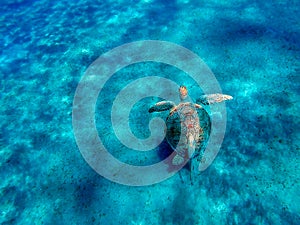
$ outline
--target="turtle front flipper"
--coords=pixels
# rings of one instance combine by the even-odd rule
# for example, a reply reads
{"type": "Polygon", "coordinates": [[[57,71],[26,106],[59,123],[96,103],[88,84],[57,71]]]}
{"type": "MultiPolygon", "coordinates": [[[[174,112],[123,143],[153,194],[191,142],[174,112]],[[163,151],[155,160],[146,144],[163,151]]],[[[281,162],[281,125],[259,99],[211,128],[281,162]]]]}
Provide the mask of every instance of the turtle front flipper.
{"type": "Polygon", "coordinates": [[[229,95],[222,94],[216,93],[217,94],[212,94],[204,95],[200,96],[200,98],[196,100],[196,103],[204,105],[207,105],[217,103],[224,101],[233,99],[233,97],[229,95]]]}
{"type": "Polygon", "coordinates": [[[176,106],[174,102],[170,101],[162,101],[157,103],[151,107],[150,108],[148,111],[150,112],[148,113],[157,112],[169,110],[176,106]]]}

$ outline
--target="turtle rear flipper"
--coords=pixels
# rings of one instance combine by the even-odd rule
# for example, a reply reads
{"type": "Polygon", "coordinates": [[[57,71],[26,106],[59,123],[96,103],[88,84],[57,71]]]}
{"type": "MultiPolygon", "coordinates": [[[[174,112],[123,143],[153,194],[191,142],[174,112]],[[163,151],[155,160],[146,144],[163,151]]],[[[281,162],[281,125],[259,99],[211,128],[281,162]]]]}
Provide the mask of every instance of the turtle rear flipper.
{"type": "Polygon", "coordinates": [[[176,154],[173,159],[172,162],[173,165],[177,166],[187,162],[187,160],[189,160],[193,157],[195,150],[195,145],[194,140],[192,144],[189,143],[189,140],[188,142],[188,146],[186,147],[177,146],[176,150],[175,148],[176,154]]]}
{"type": "Polygon", "coordinates": [[[148,111],[150,112],[148,113],[157,112],[169,110],[176,106],[174,102],[170,101],[162,101],[157,103],[151,107],[150,108],[148,111]]]}
{"type": "Polygon", "coordinates": [[[183,156],[176,154],[172,160],[172,165],[177,166],[178,166],[184,163],[185,160],[183,156]]]}
{"type": "Polygon", "coordinates": [[[230,100],[234,98],[233,97],[229,95],[222,94],[216,93],[218,94],[212,94],[204,95],[200,96],[200,98],[196,100],[196,103],[204,105],[207,105],[221,102],[226,100],[230,100]]]}

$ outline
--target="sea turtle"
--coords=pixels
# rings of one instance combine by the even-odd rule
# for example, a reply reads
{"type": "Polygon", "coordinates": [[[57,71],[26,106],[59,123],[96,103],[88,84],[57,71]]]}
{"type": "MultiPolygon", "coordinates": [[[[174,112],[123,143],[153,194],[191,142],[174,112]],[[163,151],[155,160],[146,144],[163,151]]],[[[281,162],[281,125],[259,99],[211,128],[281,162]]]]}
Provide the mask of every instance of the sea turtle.
{"type": "Polygon", "coordinates": [[[203,95],[195,102],[197,103],[188,102],[187,98],[188,96],[188,89],[183,85],[179,87],[180,102],[177,106],[173,101],[161,101],[152,106],[149,110],[149,113],[170,110],[169,114],[166,120],[166,137],[167,141],[176,153],[172,161],[172,165],[177,166],[181,165],[193,157],[195,151],[198,151],[204,140],[208,138],[210,129],[210,121],[208,113],[204,110],[203,105],[207,105],[220,102],[227,100],[231,100],[233,96],[222,94],[215,94],[203,95]]]}

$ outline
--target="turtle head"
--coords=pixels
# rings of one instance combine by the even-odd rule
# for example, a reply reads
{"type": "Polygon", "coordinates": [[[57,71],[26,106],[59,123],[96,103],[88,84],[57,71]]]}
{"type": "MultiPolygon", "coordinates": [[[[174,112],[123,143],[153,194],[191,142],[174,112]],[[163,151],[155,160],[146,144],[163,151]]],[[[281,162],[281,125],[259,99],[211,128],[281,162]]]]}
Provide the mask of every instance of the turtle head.
{"type": "Polygon", "coordinates": [[[183,100],[188,96],[188,91],[186,87],[186,86],[181,85],[179,89],[180,99],[183,100]]]}

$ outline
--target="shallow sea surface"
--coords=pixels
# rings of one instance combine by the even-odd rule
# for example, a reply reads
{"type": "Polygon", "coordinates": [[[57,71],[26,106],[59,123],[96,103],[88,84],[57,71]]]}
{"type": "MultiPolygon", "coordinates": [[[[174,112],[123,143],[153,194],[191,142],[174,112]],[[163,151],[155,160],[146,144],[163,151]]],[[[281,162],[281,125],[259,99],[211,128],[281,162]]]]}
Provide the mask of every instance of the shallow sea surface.
{"type": "MultiPolygon", "coordinates": [[[[0,18],[0,73],[1,79],[0,106],[0,224],[142,224],[182,225],[189,224],[300,224],[300,112],[299,108],[300,92],[300,6],[298,1],[251,1],[247,0],[227,1],[208,0],[204,1],[188,0],[99,1],[82,0],[76,1],[56,0],[50,1],[9,0],[1,1],[0,18]],[[161,40],[178,44],[194,52],[208,65],[217,79],[224,93],[232,95],[234,99],[226,103],[227,115],[226,133],[219,153],[211,165],[197,176],[193,185],[189,180],[189,172],[186,168],[165,181],[153,185],[136,187],[123,185],[109,181],[95,172],[83,158],[76,143],[72,125],[73,100],[78,83],[91,63],[104,53],[120,45],[140,40],[161,40]]],[[[115,135],[110,122],[112,102],[120,90],[135,79],[154,75],[166,78],[187,86],[193,99],[202,94],[201,90],[187,74],[169,65],[152,62],[145,62],[129,66],[119,71],[108,80],[98,98],[95,110],[95,119],[99,135],[110,152],[121,161],[136,165],[147,165],[161,160],[161,151],[171,151],[166,141],[151,152],[138,152],[124,147],[115,135]]],[[[153,115],[148,113],[148,108],[159,99],[151,96],[136,103],[130,113],[129,121],[133,134],[143,139],[150,135],[148,124],[153,116],[167,117],[167,112],[153,115]]],[[[136,87],[142,93],[149,84],[136,87]]]]}

